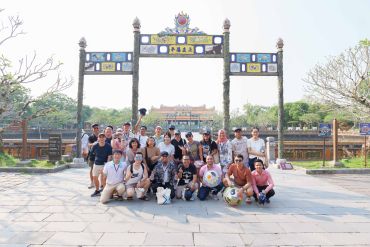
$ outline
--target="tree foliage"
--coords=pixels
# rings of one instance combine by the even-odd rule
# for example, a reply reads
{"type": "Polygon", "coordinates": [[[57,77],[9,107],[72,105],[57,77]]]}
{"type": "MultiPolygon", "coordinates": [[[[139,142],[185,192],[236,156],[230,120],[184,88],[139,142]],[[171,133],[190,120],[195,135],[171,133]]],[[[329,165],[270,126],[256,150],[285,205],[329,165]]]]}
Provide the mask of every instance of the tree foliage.
{"type": "Polygon", "coordinates": [[[307,77],[303,80],[307,83],[306,90],[313,100],[329,106],[334,110],[342,109],[347,112],[351,112],[356,117],[360,119],[367,119],[370,115],[370,47],[368,42],[360,42],[360,44],[347,50],[335,57],[330,57],[327,63],[323,65],[316,65],[312,70],[308,72],[307,77]]]}

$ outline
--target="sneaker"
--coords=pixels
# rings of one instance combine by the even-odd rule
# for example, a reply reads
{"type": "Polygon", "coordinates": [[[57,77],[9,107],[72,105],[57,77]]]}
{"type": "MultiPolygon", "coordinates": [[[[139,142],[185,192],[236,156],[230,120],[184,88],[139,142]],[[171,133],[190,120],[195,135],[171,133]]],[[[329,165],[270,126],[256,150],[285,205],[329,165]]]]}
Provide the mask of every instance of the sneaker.
{"type": "Polygon", "coordinates": [[[245,201],[247,205],[248,204],[251,204],[252,202],[252,201],[251,197],[247,197],[245,201]]]}
{"type": "Polygon", "coordinates": [[[212,199],[215,200],[219,200],[218,196],[216,195],[218,194],[212,194],[212,199]]]}
{"type": "Polygon", "coordinates": [[[91,189],[95,187],[95,186],[92,182],[88,187],[88,189],[91,189]]]}
{"type": "Polygon", "coordinates": [[[100,196],[100,191],[95,190],[94,193],[91,194],[91,198],[92,197],[100,196]]]}

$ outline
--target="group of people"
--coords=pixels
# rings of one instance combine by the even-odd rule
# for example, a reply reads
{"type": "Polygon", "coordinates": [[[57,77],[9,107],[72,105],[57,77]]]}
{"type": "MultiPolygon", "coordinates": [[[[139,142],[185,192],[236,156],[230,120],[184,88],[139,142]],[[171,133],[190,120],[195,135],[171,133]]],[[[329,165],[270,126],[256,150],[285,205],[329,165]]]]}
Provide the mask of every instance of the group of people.
{"type": "Polygon", "coordinates": [[[161,126],[156,126],[154,136],[148,136],[146,126],[140,126],[142,115],[132,130],[129,122],[124,123],[122,127],[115,130],[112,126],[107,126],[101,133],[98,124],[92,124],[92,135],[82,137],[82,154],[87,160],[90,167],[90,188],[96,188],[91,197],[100,196],[100,202],[105,203],[115,196],[127,200],[131,200],[135,197],[146,201],[150,199],[149,193],[155,195],[159,187],[171,189],[171,199],[175,198],[187,200],[193,200],[197,197],[201,200],[205,200],[209,197],[218,200],[218,195],[225,187],[236,186],[241,196],[245,195],[247,205],[252,202],[251,198],[255,197],[256,202],[261,195],[265,195],[267,204],[274,193],[274,183],[269,172],[264,168],[268,164],[265,149],[265,141],[259,137],[259,131],[258,127],[252,127],[251,138],[243,136],[241,128],[234,128],[235,139],[229,140],[225,130],[220,129],[216,140],[212,140],[210,130],[205,130],[200,141],[194,140],[192,132],[187,132],[185,138],[181,138],[181,132],[172,125],[163,135],[161,126]],[[216,185],[210,186],[205,175],[209,171],[214,171],[219,179],[216,185]]]}

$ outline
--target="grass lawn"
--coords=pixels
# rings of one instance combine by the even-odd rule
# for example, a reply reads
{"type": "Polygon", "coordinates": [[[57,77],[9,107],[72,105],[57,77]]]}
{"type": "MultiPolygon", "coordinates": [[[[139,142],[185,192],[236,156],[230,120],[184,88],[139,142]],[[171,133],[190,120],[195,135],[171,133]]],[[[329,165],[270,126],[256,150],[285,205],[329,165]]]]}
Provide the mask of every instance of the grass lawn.
{"type": "MultiPolygon", "coordinates": [[[[355,157],[357,158],[351,158],[339,160],[344,164],[344,168],[365,168],[365,166],[364,157],[355,157]]],[[[293,165],[302,167],[308,169],[315,169],[322,168],[323,161],[321,160],[316,160],[312,161],[293,161],[291,162],[293,165]]],[[[332,166],[330,165],[332,161],[328,160],[330,161],[325,161],[325,168],[332,168],[332,166]]],[[[370,167],[370,156],[368,156],[367,159],[367,167],[370,167]]]]}
{"type": "MultiPolygon", "coordinates": [[[[16,167],[16,164],[21,160],[14,158],[14,157],[7,154],[0,154],[0,167],[16,167]]],[[[31,160],[31,162],[27,167],[47,168],[54,168],[55,166],[55,164],[45,160],[31,160]]]]}

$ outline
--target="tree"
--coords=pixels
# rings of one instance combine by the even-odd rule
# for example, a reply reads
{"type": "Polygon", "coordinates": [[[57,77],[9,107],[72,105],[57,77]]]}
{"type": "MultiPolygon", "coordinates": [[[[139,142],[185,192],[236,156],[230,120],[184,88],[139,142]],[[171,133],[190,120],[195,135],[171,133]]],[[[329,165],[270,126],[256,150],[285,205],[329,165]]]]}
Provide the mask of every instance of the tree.
{"type": "MultiPolygon", "coordinates": [[[[40,107],[38,110],[31,112],[29,107],[52,94],[59,92],[71,86],[72,80],[62,80],[59,73],[58,73],[62,63],[55,61],[53,57],[50,57],[43,62],[38,62],[37,59],[36,52],[31,56],[26,56],[20,59],[18,64],[14,65],[3,53],[0,54],[0,122],[10,118],[15,122],[23,120],[29,120],[46,115],[53,110],[48,107],[40,107]],[[47,91],[40,96],[36,97],[31,96],[25,87],[30,86],[34,83],[47,78],[49,74],[54,72],[57,73],[56,78],[47,91]],[[17,99],[14,95],[22,96],[22,100],[17,99]]],[[[0,29],[0,47],[5,43],[25,33],[21,30],[23,23],[19,16],[9,16],[7,24],[4,24],[0,29]]],[[[0,153],[3,153],[3,145],[2,136],[3,128],[0,128],[0,153]]],[[[0,15],[5,11],[0,9],[0,15]]],[[[0,50],[4,53],[4,48],[0,50]]]]}
{"type": "Polygon", "coordinates": [[[316,65],[312,70],[308,72],[307,77],[303,80],[307,83],[306,90],[316,102],[320,102],[329,106],[333,109],[343,109],[346,111],[351,112],[359,118],[368,118],[370,114],[370,51],[369,42],[360,42],[360,44],[343,52],[343,53],[335,57],[331,57],[325,65],[316,65]]]}

